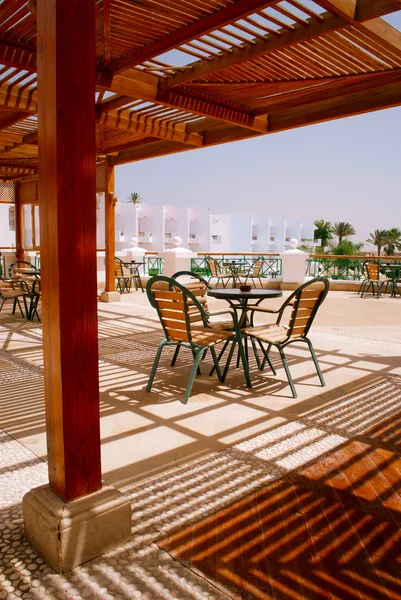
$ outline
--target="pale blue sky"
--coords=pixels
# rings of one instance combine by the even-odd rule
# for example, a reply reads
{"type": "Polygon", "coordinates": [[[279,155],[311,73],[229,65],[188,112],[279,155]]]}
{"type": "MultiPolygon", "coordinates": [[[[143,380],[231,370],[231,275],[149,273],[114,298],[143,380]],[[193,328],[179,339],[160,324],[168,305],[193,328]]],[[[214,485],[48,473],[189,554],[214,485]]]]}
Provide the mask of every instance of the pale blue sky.
{"type": "MultiPolygon", "coordinates": [[[[357,230],[356,239],[366,240],[370,231],[379,228],[401,227],[401,107],[398,107],[248,140],[148,160],[121,166],[116,169],[116,193],[122,202],[131,191],[139,192],[147,204],[172,204],[178,206],[201,206],[212,209],[213,213],[230,212],[251,212],[292,217],[321,218],[333,221],[350,221],[357,230]]],[[[387,19],[401,30],[401,11],[387,19]]]]}

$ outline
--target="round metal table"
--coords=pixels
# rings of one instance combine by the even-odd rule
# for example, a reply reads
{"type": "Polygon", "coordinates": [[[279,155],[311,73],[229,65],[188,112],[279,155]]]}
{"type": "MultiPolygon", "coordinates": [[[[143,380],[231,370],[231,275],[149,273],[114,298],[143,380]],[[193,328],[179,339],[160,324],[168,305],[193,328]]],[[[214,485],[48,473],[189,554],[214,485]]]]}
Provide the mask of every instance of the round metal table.
{"type": "MultiPolygon", "coordinates": [[[[247,312],[250,301],[254,301],[250,306],[257,306],[265,299],[281,297],[282,293],[281,290],[271,289],[253,288],[248,292],[244,292],[237,288],[226,289],[208,289],[208,295],[217,299],[225,299],[236,312],[238,316],[239,329],[244,329],[249,323],[247,316],[247,312]]],[[[261,364],[254,340],[251,337],[251,341],[255,357],[259,368],[261,364]]],[[[226,342],[218,357],[218,361],[222,356],[227,346],[228,342],[226,342]]],[[[249,363],[248,348],[247,342],[245,343],[245,353],[247,361],[249,363]]],[[[238,352],[237,361],[237,369],[240,363],[240,357],[238,352]]],[[[231,354],[228,360],[230,363],[231,354]]]]}
{"type": "Polygon", "coordinates": [[[281,297],[283,291],[275,289],[261,289],[253,288],[248,292],[244,292],[237,288],[221,289],[209,289],[207,295],[218,299],[223,299],[227,301],[234,310],[239,311],[238,319],[240,328],[245,327],[247,322],[247,309],[250,301],[254,301],[250,306],[257,306],[265,299],[281,297]]]}

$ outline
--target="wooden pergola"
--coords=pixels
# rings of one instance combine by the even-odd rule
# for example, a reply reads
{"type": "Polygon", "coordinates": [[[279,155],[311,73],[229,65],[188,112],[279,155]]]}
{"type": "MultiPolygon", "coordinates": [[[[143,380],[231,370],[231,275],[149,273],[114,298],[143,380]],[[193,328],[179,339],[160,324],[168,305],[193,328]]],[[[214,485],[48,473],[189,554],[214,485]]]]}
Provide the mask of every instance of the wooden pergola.
{"type": "Polygon", "coordinates": [[[41,213],[41,257],[45,383],[50,489],[66,504],[102,489],[100,455],[96,285],[96,164],[105,169],[107,248],[107,290],[113,290],[114,217],[113,198],[114,166],[130,162],[263,135],[333,119],[401,105],[401,33],[381,18],[401,8],[401,0],[104,0],[3,0],[0,5],[0,179],[16,182],[16,202],[22,185],[36,179],[41,213]]]}

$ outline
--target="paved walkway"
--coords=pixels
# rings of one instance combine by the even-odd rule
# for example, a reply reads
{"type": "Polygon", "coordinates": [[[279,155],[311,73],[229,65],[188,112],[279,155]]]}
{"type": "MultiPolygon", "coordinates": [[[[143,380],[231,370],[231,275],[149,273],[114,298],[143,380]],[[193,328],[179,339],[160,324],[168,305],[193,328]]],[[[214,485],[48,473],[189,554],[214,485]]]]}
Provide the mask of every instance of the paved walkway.
{"type": "Polygon", "coordinates": [[[167,353],[153,395],[143,391],[161,332],[155,316],[140,293],[125,296],[121,305],[100,306],[100,365],[102,452],[105,480],[115,485],[131,498],[133,510],[133,537],[129,544],[61,576],[50,569],[22,536],[21,501],[24,492],[47,481],[42,372],[41,331],[39,324],[13,319],[8,311],[0,315],[0,519],[0,598],[54,599],[91,598],[195,599],[216,598],[274,598],[346,598],[351,580],[356,591],[351,598],[398,598],[398,534],[394,525],[398,509],[399,439],[401,337],[395,334],[400,305],[397,299],[367,299],[356,305],[353,297],[338,293],[326,304],[326,324],[318,322],[312,336],[328,385],[321,389],[311,364],[303,351],[291,350],[290,361],[300,398],[292,400],[281,369],[276,378],[252,368],[254,390],[245,389],[240,372],[232,371],[224,386],[205,375],[197,379],[188,407],[183,407],[176,399],[183,391],[191,360],[183,358],[175,370],[169,369],[167,353]],[[198,530],[191,555],[178,555],[192,525],[204,531],[209,518],[223,528],[223,542],[221,546],[211,524],[201,542],[217,566],[222,557],[228,564],[224,578],[198,560],[198,530]],[[291,506],[294,522],[283,517],[272,529],[268,515],[291,506]],[[251,525],[257,506],[258,524],[266,517],[266,526],[249,535],[243,528],[251,525]],[[245,535],[263,536],[263,545],[244,550],[245,535]],[[305,536],[285,541],[285,530],[303,531],[305,536]],[[248,566],[258,556],[258,574],[250,578],[248,566]],[[349,306],[359,307],[353,330],[349,306]],[[345,552],[349,572],[344,569],[337,551],[345,552]],[[335,575],[335,585],[329,588],[330,564],[335,575]],[[298,572],[297,568],[307,557],[307,567],[298,572]],[[234,528],[231,514],[241,516],[234,528]],[[379,325],[372,319],[379,306],[379,325]],[[287,573],[282,570],[282,561],[290,565],[287,573]],[[342,326],[337,311],[343,310],[342,326]],[[319,567],[311,568],[319,558],[319,567]]]}

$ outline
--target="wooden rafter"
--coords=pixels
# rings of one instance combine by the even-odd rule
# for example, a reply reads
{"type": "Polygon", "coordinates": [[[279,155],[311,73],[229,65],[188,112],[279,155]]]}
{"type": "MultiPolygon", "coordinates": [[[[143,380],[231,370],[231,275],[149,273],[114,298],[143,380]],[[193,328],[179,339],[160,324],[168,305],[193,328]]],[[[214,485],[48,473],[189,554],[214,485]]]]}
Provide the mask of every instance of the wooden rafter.
{"type": "Polygon", "coordinates": [[[203,146],[203,137],[197,133],[189,133],[186,129],[185,124],[180,123],[176,124],[168,122],[165,122],[161,119],[150,118],[141,115],[127,112],[125,113],[111,112],[100,116],[102,127],[107,128],[123,130],[136,135],[147,136],[175,141],[198,147],[203,146]]]}

